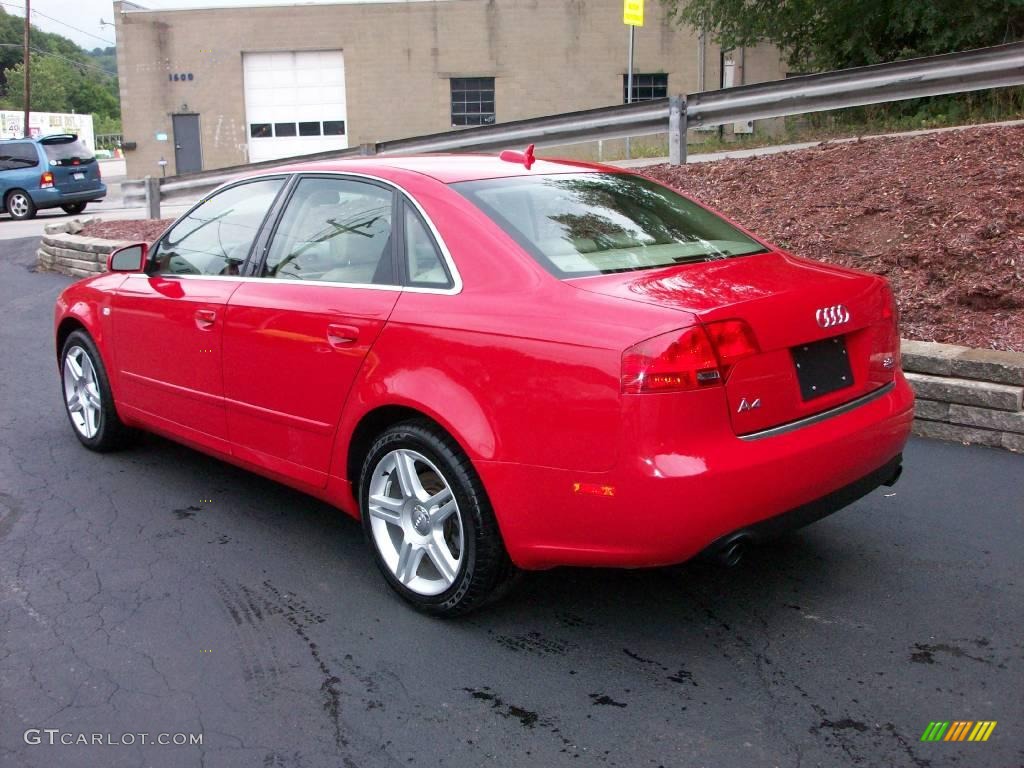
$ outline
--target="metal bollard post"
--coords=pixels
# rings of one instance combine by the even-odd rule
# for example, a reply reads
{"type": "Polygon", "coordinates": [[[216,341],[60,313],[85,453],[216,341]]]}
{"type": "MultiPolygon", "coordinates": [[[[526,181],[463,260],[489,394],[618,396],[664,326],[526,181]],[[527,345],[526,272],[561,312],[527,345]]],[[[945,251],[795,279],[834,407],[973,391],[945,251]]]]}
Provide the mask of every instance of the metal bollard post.
{"type": "Polygon", "coordinates": [[[145,195],[147,214],[147,219],[160,219],[160,185],[158,177],[146,176],[144,180],[145,195]]]}
{"type": "Polygon", "coordinates": [[[675,165],[687,164],[687,134],[686,101],[683,96],[672,96],[670,100],[669,131],[669,163],[675,165]]]}

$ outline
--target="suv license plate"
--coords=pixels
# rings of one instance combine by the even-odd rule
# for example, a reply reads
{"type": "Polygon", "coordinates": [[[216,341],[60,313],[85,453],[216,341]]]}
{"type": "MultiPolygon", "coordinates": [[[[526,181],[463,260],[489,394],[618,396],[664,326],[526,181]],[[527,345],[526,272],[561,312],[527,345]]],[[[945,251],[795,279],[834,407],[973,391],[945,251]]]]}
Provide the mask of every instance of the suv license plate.
{"type": "Polygon", "coordinates": [[[76,180],[82,180],[85,178],[85,174],[80,172],[75,172],[72,177],[76,180]]]}

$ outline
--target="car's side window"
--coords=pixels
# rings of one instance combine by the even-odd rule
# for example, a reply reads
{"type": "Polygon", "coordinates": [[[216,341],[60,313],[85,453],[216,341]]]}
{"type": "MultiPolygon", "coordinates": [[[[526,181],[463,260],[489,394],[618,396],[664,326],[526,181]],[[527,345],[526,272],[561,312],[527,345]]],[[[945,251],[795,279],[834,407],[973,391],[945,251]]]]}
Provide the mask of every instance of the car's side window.
{"type": "Polygon", "coordinates": [[[39,164],[38,153],[35,145],[25,142],[12,142],[10,143],[0,143],[0,170],[9,170],[34,167],[39,164]]]}
{"type": "Polygon", "coordinates": [[[448,288],[452,285],[451,279],[445,267],[441,254],[435,241],[422,218],[410,203],[405,203],[404,208],[404,255],[406,272],[409,284],[418,287],[448,288]]]}
{"type": "Polygon", "coordinates": [[[375,184],[343,178],[308,177],[299,181],[286,207],[270,244],[262,276],[274,278],[359,284],[396,285],[392,255],[392,218],[393,192],[375,184]]]}
{"type": "Polygon", "coordinates": [[[248,182],[228,188],[205,201],[180,220],[161,240],[151,257],[149,274],[221,275],[237,275],[246,259],[262,223],[284,182],[284,178],[272,178],[248,182]]]}

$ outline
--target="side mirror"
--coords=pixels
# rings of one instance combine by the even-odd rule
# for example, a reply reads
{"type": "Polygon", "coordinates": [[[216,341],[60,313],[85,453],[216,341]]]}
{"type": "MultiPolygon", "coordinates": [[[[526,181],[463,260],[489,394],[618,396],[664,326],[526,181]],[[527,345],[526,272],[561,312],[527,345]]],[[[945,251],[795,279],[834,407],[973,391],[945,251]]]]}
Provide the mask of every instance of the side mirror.
{"type": "Polygon", "coordinates": [[[140,272],[144,270],[148,253],[148,243],[137,243],[112,251],[109,255],[107,261],[107,270],[111,272],[140,272]]]}

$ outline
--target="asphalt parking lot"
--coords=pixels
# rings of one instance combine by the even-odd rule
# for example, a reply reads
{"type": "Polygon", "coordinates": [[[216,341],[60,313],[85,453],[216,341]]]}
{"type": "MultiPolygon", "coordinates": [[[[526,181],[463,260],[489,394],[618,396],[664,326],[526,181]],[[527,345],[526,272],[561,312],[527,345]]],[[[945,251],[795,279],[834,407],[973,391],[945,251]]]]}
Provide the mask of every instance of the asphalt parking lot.
{"type": "Polygon", "coordinates": [[[259,766],[283,768],[405,766],[1020,766],[1024,756],[1024,456],[915,439],[907,448],[904,478],[892,489],[881,489],[833,517],[753,554],[735,570],[700,564],[651,571],[559,570],[530,576],[506,601],[463,620],[444,622],[417,615],[392,596],[372,564],[356,522],[308,497],[154,437],[123,453],[98,457],[77,445],[61,409],[51,333],[53,300],[70,278],[32,272],[34,238],[0,244],[0,404],[0,763],[4,766],[259,766]],[[934,720],[998,721],[986,743],[921,743],[922,731],[934,720]],[[135,741],[134,745],[27,744],[28,728],[135,741]],[[202,734],[202,746],[140,745],[140,733],[202,734]]]}

